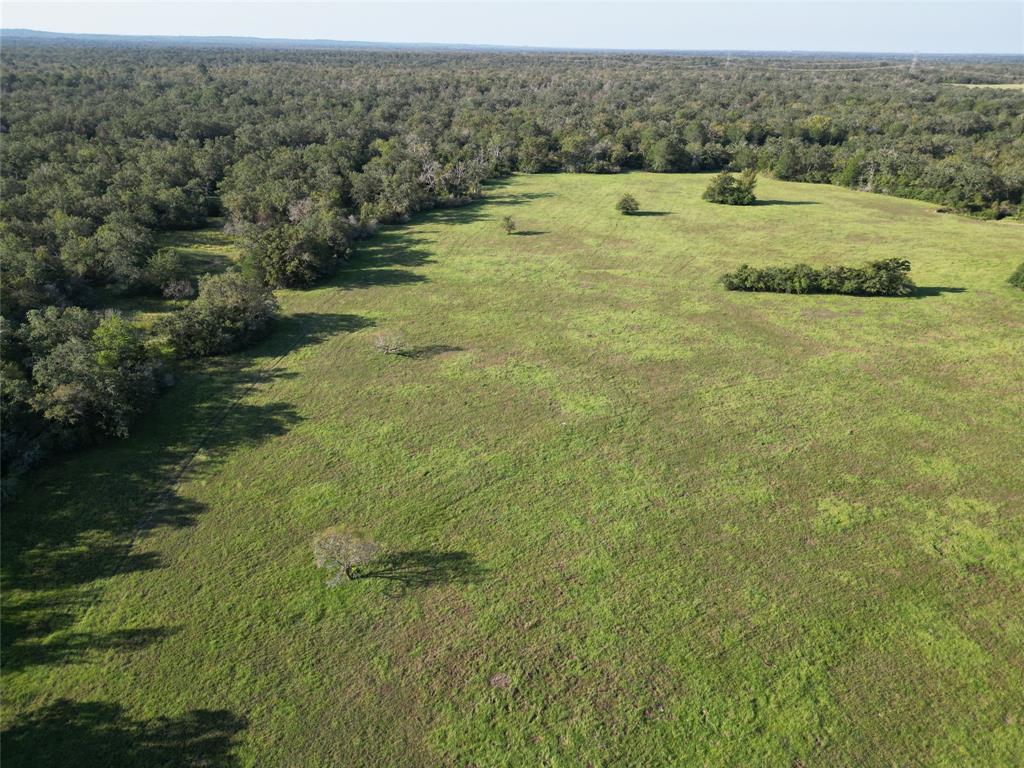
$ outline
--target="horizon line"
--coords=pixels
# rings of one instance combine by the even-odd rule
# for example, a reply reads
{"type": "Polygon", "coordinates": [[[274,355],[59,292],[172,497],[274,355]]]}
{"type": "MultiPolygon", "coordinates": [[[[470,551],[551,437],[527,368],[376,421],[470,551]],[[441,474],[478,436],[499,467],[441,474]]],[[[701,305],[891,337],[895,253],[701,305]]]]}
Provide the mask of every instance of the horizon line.
{"type": "Polygon", "coordinates": [[[331,38],[269,37],[246,35],[168,35],[140,33],[67,32],[18,27],[0,27],[0,36],[12,33],[26,33],[45,37],[59,37],[165,41],[236,41],[240,42],[251,41],[265,44],[286,43],[314,46],[318,44],[334,46],[357,46],[361,47],[384,46],[394,49],[411,48],[423,49],[427,48],[488,49],[509,51],[670,54],[717,54],[732,55],[755,54],[828,54],[911,57],[920,56],[949,57],[1010,57],[1024,59],[1024,52],[955,52],[810,49],[731,49],[667,48],[621,48],[566,46],[542,46],[522,44],[419,41],[347,40],[331,38]]]}

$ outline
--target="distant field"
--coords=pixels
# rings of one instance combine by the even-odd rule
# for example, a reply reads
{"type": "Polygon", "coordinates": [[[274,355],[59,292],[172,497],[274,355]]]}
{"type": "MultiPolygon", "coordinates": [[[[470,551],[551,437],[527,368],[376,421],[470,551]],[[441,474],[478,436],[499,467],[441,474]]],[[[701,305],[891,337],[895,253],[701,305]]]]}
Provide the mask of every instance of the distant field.
{"type": "MultiPolygon", "coordinates": [[[[3,514],[4,768],[22,765],[474,766],[532,765],[1013,766],[1024,752],[1024,297],[1004,282],[1020,259],[1024,227],[936,214],[932,205],[821,186],[761,180],[754,208],[719,207],[699,200],[707,175],[525,175],[490,187],[484,204],[429,213],[363,243],[358,258],[333,281],[306,292],[283,292],[280,330],[259,348],[186,373],[132,437],[53,462],[27,480],[3,514]],[[919,294],[907,299],[729,293],[716,280],[739,263],[855,263],[885,257],[909,258],[919,294]],[[314,566],[311,541],[334,524],[359,528],[396,553],[389,568],[332,589],[314,566]],[[380,355],[372,341],[379,332],[403,336],[406,356],[380,355]],[[623,218],[612,208],[624,190],[637,196],[644,215],[623,218]],[[520,231],[506,236],[499,221],[508,214],[520,231]]],[[[191,233],[189,247],[231,258],[224,235],[191,233]]]]}

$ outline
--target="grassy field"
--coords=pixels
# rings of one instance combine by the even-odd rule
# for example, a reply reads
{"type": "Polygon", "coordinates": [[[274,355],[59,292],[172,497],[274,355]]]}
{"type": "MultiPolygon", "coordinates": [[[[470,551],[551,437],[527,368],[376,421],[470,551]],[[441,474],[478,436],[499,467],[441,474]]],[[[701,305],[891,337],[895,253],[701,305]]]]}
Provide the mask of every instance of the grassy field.
{"type": "Polygon", "coordinates": [[[1024,752],[1024,295],[1004,283],[1020,259],[1024,227],[936,214],[932,205],[813,185],[760,181],[758,206],[739,208],[701,202],[706,175],[522,176],[489,188],[485,203],[430,213],[363,243],[358,258],[328,285],[283,295],[280,331],[257,349],[186,373],[130,437],[55,462],[27,479],[3,515],[4,768],[26,765],[574,766],[579,765],[1012,766],[1024,752]],[[919,293],[906,299],[728,293],[715,281],[738,263],[852,263],[893,256],[910,258],[919,293]],[[313,562],[312,540],[337,524],[362,531],[387,547],[391,557],[364,578],[332,588],[313,562]],[[381,355],[372,342],[379,332],[403,336],[407,355],[381,355]],[[644,215],[621,217],[612,207],[624,190],[637,196],[644,215]],[[500,230],[505,215],[516,219],[518,234],[500,230]]]}

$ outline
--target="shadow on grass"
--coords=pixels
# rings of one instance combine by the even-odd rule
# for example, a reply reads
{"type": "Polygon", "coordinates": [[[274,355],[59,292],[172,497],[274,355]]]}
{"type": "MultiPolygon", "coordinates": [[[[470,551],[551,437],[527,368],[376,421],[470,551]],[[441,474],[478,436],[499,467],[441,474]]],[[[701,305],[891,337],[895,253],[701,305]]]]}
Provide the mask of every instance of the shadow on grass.
{"type": "Polygon", "coordinates": [[[429,550],[412,550],[392,553],[383,556],[358,571],[358,579],[382,579],[394,582],[397,589],[425,588],[440,584],[469,584],[478,582],[486,578],[486,569],[479,565],[472,554],[462,551],[441,552],[429,550]]]}
{"type": "Polygon", "coordinates": [[[959,287],[929,286],[917,286],[914,291],[910,296],[912,298],[923,298],[939,296],[944,294],[951,293],[957,294],[966,292],[967,288],[959,287]]]}
{"type": "Polygon", "coordinates": [[[423,221],[438,222],[448,224],[462,224],[492,219],[496,218],[482,210],[488,206],[515,206],[533,201],[552,198],[556,194],[548,192],[528,193],[512,193],[500,191],[495,195],[492,191],[503,186],[502,182],[495,182],[487,185],[493,193],[473,200],[463,205],[444,208],[437,208],[417,213],[413,220],[419,222],[423,221]]]}
{"type": "Polygon", "coordinates": [[[632,217],[659,217],[671,215],[671,212],[667,211],[638,211],[628,215],[632,217]]]}
{"type": "Polygon", "coordinates": [[[30,604],[5,608],[5,635],[3,647],[5,672],[18,671],[41,665],[58,665],[87,661],[96,655],[107,651],[128,652],[140,650],[175,633],[178,629],[158,627],[125,629],[104,633],[80,632],[62,629],[58,625],[70,626],[74,622],[76,614],[68,612],[61,613],[49,612],[44,626],[33,625],[34,616],[40,615],[33,611],[34,606],[30,604]]]}
{"type": "Polygon", "coordinates": [[[434,263],[431,252],[419,246],[424,240],[403,229],[386,229],[367,239],[360,241],[352,257],[339,269],[337,274],[330,282],[332,286],[353,289],[381,286],[397,286],[427,282],[427,277],[406,269],[434,263]]]}
{"type": "Polygon", "coordinates": [[[792,206],[815,205],[819,205],[820,203],[816,201],[801,201],[779,200],[761,200],[759,199],[752,203],[753,206],[792,206]]]}
{"type": "Polygon", "coordinates": [[[521,230],[511,233],[515,236],[523,237],[532,236],[536,236],[541,235],[548,234],[548,231],[536,230],[521,230]]]}
{"type": "Polygon", "coordinates": [[[400,356],[413,359],[427,359],[446,353],[463,351],[464,348],[457,346],[439,344],[435,345],[427,345],[416,347],[412,347],[399,353],[400,356]]]}
{"type": "Polygon", "coordinates": [[[318,344],[335,335],[350,333],[374,326],[374,320],[357,315],[328,313],[296,313],[279,318],[270,336],[252,351],[256,354],[265,357],[278,357],[305,347],[318,344]]]}
{"type": "Polygon", "coordinates": [[[226,710],[194,709],[174,718],[160,717],[147,720],[134,720],[117,704],[103,701],[80,702],[63,699],[20,716],[1,734],[2,754],[4,767],[74,765],[83,767],[94,766],[108,768],[141,768],[145,766],[229,768],[240,764],[231,753],[239,735],[248,725],[245,719],[226,710]]]}

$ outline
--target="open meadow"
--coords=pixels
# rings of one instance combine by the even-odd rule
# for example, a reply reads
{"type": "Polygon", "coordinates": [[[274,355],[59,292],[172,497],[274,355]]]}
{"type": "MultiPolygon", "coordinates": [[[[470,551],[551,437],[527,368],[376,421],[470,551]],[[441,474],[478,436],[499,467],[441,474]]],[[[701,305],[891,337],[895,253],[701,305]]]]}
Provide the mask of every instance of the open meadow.
{"type": "MultiPolygon", "coordinates": [[[[24,479],[3,514],[4,764],[21,765],[573,766],[577,765],[1010,766],[1024,752],[1024,294],[1005,283],[1023,253],[1024,225],[936,214],[936,205],[817,185],[760,180],[757,206],[717,206],[700,200],[708,174],[520,175],[489,185],[481,203],[422,214],[364,241],[337,276],[306,291],[281,291],[282,317],[273,336],[245,352],[190,365],[129,437],[56,459],[24,479]],[[718,277],[739,265],[856,263],[892,257],[910,259],[917,293],[908,299],[726,292],[718,277]],[[362,578],[333,586],[314,562],[312,541],[332,526],[361,531],[387,552],[362,578]],[[636,195],[641,214],[620,216],[613,207],[623,191],[636,195]],[[378,338],[398,344],[401,354],[382,354],[378,338]]],[[[226,234],[201,231],[177,240],[213,265],[232,254],[226,234]]]]}

